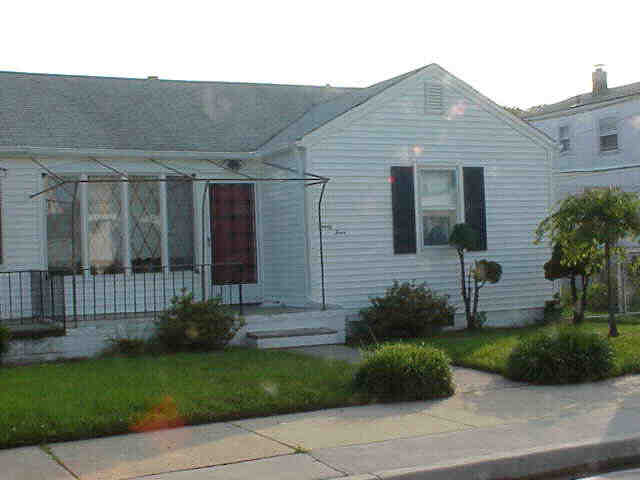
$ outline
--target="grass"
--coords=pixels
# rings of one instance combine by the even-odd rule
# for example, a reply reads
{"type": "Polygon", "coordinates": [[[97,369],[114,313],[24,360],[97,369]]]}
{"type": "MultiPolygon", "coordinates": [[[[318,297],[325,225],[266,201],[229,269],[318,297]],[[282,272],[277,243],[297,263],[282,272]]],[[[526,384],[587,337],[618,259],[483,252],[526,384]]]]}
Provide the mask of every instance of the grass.
{"type": "MultiPolygon", "coordinates": [[[[488,328],[475,332],[462,331],[446,332],[437,337],[420,340],[426,343],[445,350],[451,358],[455,365],[503,374],[506,372],[506,365],[508,356],[521,337],[534,332],[542,328],[553,328],[536,326],[523,328],[488,328]]],[[[615,363],[614,376],[640,372],[640,322],[638,318],[620,316],[618,320],[619,337],[611,339],[615,354],[615,363]]],[[[599,319],[587,320],[581,328],[606,336],[608,332],[607,318],[599,319]]]]}
{"type": "Polygon", "coordinates": [[[246,349],[230,349],[224,352],[132,357],[109,357],[73,362],[53,363],[29,366],[0,368],[0,448],[95,437],[188,424],[194,424],[358,404],[364,402],[351,390],[354,367],[344,362],[330,361],[287,352],[246,349]]]}

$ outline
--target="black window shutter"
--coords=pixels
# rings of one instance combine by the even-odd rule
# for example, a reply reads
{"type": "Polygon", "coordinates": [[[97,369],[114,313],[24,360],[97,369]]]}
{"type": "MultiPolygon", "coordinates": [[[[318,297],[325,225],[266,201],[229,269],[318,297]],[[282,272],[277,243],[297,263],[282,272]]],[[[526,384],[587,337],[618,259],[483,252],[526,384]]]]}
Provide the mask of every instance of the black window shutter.
{"type": "Polygon", "coordinates": [[[403,167],[397,166],[391,168],[392,201],[393,223],[393,233],[394,253],[399,254],[416,253],[416,235],[415,212],[414,181],[413,167],[403,167]]]}
{"type": "Polygon", "coordinates": [[[463,170],[465,213],[465,222],[480,233],[480,244],[476,250],[487,250],[486,213],[485,204],[484,167],[464,167],[463,170]]]}

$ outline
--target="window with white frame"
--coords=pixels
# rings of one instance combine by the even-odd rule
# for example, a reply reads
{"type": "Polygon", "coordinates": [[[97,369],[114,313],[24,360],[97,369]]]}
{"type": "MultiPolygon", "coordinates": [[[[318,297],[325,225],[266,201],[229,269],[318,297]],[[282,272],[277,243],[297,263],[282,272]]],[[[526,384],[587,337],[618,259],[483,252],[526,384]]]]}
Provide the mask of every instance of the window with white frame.
{"type": "Polygon", "coordinates": [[[449,169],[419,169],[418,202],[422,228],[422,242],[423,246],[447,245],[451,230],[458,220],[459,195],[457,171],[454,167],[449,169]]]}
{"type": "MultiPolygon", "coordinates": [[[[183,269],[194,264],[193,182],[189,181],[168,181],[166,187],[154,177],[129,177],[129,182],[122,182],[116,177],[88,177],[88,183],[75,183],[80,177],[62,177],[69,182],[49,191],[45,200],[47,235],[47,251],[49,268],[78,272],[82,269],[89,269],[93,273],[119,273],[129,269],[133,271],[159,271],[163,265],[183,269]],[[87,265],[83,265],[82,251],[87,251],[87,265]],[[160,200],[166,191],[166,203],[160,200]],[[87,228],[83,235],[83,223],[87,228]],[[161,228],[166,222],[167,228],[161,228]]],[[[47,177],[47,186],[58,184],[58,180],[47,177]]]]}
{"type": "Polygon", "coordinates": [[[571,148],[569,126],[565,125],[559,127],[559,142],[561,146],[561,152],[568,152],[571,148]]]}
{"type": "MultiPolygon", "coordinates": [[[[74,183],[67,183],[57,188],[48,190],[45,197],[48,263],[51,269],[79,268],[81,264],[81,251],[80,240],[81,236],[79,183],[75,183],[79,178],[72,176],[62,177],[62,180],[74,183]]],[[[59,183],[50,177],[46,177],[45,188],[49,188],[59,183]]]]}
{"type": "Polygon", "coordinates": [[[599,119],[599,143],[601,152],[610,151],[614,151],[618,149],[618,142],[617,119],[613,116],[608,118],[599,119]]]}

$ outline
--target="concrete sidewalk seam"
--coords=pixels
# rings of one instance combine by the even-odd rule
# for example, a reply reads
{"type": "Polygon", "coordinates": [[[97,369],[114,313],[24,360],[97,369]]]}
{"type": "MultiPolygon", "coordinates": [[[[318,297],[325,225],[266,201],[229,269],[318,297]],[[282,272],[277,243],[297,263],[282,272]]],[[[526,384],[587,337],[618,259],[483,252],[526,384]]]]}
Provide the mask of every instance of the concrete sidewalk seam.
{"type": "Polygon", "coordinates": [[[80,477],[63,463],[59,457],[55,455],[49,446],[45,444],[39,446],[40,450],[44,452],[48,456],[65,470],[74,478],[80,480],[80,477]]]}
{"type": "Polygon", "coordinates": [[[310,453],[307,451],[300,451],[305,449],[300,445],[291,445],[287,443],[254,430],[245,427],[232,422],[227,423],[246,432],[254,434],[260,437],[274,442],[279,444],[292,450],[291,454],[310,453]]]}
{"type": "Polygon", "coordinates": [[[316,461],[321,464],[333,470],[340,472],[343,476],[347,477],[349,474],[345,471],[330,464],[315,457],[311,451],[307,454],[316,461]]]}
{"type": "MultiPolygon", "coordinates": [[[[284,454],[256,458],[215,464],[198,466],[197,467],[185,468],[154,473],[151,473],[130,477],[123,478],[119,480],[128,480],[147,479],[164,475],[183,472],[187,472],[235,465],[240,465],[252,462],[290,456],[299,454],[293,452],[284,454]]],[[[338,468],[330,467],[334,470],[341,472],[338,468]]],[[[80,480],[80,477],[75,477],[80,480]]]]}

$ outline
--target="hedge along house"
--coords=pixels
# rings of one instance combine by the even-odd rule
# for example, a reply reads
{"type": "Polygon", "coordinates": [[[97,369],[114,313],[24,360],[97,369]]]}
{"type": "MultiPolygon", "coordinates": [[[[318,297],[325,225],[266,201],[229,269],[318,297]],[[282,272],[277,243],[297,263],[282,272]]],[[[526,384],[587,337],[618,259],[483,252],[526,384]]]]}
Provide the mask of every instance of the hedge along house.
{"type": "Polygon", "coordinates": [[[549,211],[551,199],[551,166],[556,147],[548,137],[511,115],[437,65],[433,64],[363,89],[345,88],[124,79],[9,73],[0,73],[0,165],[6,170],[2,182],[2,317],[5,321],[57,317],[82,319],[121,314],[121,318],[162,310],[174,292],[186,287],[198,298],[221,294],[227,303],[238,303],[242,284],[242,303],[308,308],[304,312],[281,308],[282,315],[249,315],[248,332],[270,332],[261,336],[295,335],[272,345],[340,342],[344,337],[344,320],[397,280],[417,280],[459,301],[457,256],[445,243],[452,224],[466,220],[482,232],[484,251],[469,254],[470,260],[487,257],[501,262],[505,270],[502,282],[483,291],[482,306],[493,323],[521,322],[536,314],[552,291],[541,272],[549,250],[532,244],[532,230],[549,211]]]}

